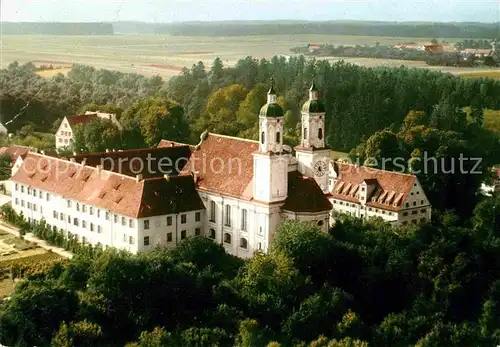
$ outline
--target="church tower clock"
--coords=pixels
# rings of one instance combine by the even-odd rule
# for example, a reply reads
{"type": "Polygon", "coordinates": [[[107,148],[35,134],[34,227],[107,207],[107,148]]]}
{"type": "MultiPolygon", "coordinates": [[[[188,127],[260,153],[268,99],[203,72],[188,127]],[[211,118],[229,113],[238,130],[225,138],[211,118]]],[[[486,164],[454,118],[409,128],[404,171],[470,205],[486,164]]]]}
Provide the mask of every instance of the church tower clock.
{"type": "Polygon", "coordinates": [[[254,177],[253,184],[254,198],[259,201],[266,202],[276,202],[285,200],[287,196],[288,182],[288,166],[290,159],[290,153],[286,152],[283,147],[284,119],[284,111],[278,103],[273,81],[271,79],[271,86],[267,95],[267,103],[261,109],[259,115],[259,150],[253,153],[254,159],[254,177]]]}
{"type": "Polygon", "coordinates": [[[318,91],[313,80],[309,92],[309,100],[305,102],[302,108],[301,131],[301,142],[299,146],[295,147],[296,154],[296,158],[298,162],[298,170],[305,176],[314,178],[325,194],[329,192],[328,182],[328,172],[330,165],[330,149],[325,146],[324,134],[325,130],[325,108],[319,97],[318,91]]]}

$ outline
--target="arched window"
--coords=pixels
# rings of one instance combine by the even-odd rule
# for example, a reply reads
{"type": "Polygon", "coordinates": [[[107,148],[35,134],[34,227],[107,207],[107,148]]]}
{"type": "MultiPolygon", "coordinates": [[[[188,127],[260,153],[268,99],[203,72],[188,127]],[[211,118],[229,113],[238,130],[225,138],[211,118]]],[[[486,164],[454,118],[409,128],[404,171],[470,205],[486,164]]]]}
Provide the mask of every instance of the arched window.
{"type": "Polygon", "coordinates": [[[248,243],[246,239],[245,238],[241,238],[240,241],[240,247],[244,249],[247,249],[248,245],[248,243]]]}
{"type": "Polygon", "coordinates": [[[261,132],[261,143],[264,144],[265,142],[265,132],[261,132]]]}
{"type": "Polygon", "coordinates": [[[209,231],[209,237],[213,239],[217,238],[216,237],[216,233],[214,229],[212,227],[209,231]]]}
{"type": "Polygon", "coordinates": [[[279,131],[276,133],[276,143],[279,144],[280,144],[281,140],[281,135],[279,131]]]}
{"type": "Polygon", "coordinates": [[[304,128],[303,137],[305,139],[307,139],[307,133],[308,129],[306,128],[304,128]]]}
{"type": "Polygon", "coordinates": [[[320,141],[323,137],[323,133],[322,128],[319,128],[318,131],[318,139],[320,139],[320,141]]]}
{"type": "Polygon", "coordinates": [[[224,236],[224,242],[230,244],[231,244],[231,235],[229,233],[225,233],[224,236]]]}

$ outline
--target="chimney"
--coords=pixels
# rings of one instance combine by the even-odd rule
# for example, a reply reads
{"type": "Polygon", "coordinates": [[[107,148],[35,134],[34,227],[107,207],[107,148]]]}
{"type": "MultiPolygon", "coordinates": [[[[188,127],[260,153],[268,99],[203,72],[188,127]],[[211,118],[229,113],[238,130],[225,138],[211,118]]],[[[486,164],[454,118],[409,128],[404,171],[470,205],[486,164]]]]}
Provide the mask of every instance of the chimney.
{"type": "Polygon", "coordinates": [[[143,177],[143,175],[141,174],[137,174],[136,177],[136,182],[138,182],[142,181],[143,177]]]}
{"type": "Polygon", "coordinates": [[[170,180],[170,176],[167,174],[165,174],[164,177],[166,181],[169,181],[170,180]]]}
{"type": "Polygon", "coordinates": [[[106,149],[106,153],[109,153],[109,149],[106,149]]]}
{"type": "Polygon", "coordinates": [[[98,165],[96,166],[97,172],[101,172],[103,168],[103,166],[102,165],[98,165]]]}
{"type": "Polygon", "coordinates": [[[81,164],[83,165],[81,166],[85,166],[86,164],[86,159],[83,159],[81,164]]]}
{"type": "Polygon", "coordinates": [[[170,144],[171,147],[174,147],[175,145],[172,141],[170,144]]]}
{"type": "Polygon", "coordinates": [[[196,171],[192,172],[192,174],[193,180],[195,184],[198,182],[199,176],[199,172],[197,171],[196,171]]]}
{"type": "Polygon", "coordinates": [[[76,162],[75,158],[70,158],[70,162],[75,163],[76,162]]]}
{"type": "Polygon", "coordinates": [[[45,151],[43,150],[41,150],[41,154],[44,155],[45,155],[45,151]]]}

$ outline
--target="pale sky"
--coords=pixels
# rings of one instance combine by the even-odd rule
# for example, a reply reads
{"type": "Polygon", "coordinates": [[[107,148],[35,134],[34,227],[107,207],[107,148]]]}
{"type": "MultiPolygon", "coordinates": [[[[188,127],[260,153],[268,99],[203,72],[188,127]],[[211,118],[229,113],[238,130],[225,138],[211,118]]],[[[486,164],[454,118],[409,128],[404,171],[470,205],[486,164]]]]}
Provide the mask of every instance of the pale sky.
{"type": "Polygon", "coordinates": [[[358,20],[403,21],[435,21],[439,22],[454,21],[481,22],[500,22],[500,0],[300,0],[139,0],[0,0],[1,7],[0,16],[1,21],[93,22],[98,21],[125,21],[162,22],[240,20],[261,20],[284,19],[315,20],[337,20],[341,19],[358,20]]]}

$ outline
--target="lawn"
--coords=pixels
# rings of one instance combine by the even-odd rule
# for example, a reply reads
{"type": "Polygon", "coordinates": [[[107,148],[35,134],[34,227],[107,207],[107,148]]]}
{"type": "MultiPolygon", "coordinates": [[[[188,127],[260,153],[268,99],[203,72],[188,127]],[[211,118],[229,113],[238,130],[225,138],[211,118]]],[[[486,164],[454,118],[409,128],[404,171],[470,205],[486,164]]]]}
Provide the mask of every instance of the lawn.
{"type": "Polygon", "coordinates": [[[484,114],[484,126],[489,129],[499,134],[500,134],[500,111],[498,110],[486,110],[484,114]]]}
{"type": "MultiPolygon", "coordinates": [[[[166,79],[178,75],[182,67],[189,67],[201,60],[208,68],[216,57],[220,57],[226,66],[234,65],[239,59],[249,56],[256,58],[270,58],[276,55],[292,56],[290,49],[299,46],[305,46],[309,43],[347,45],[373,45],[377,42],[385,45],[416,41],[429,41],[431,38],[413,38],[336,35],[280,35],[233,37],[191,37],[152,35],[75,36],[51,36],[47,35],[29,36],[3,35],[1,40],[2,60],[0,67],[4,67],[12,61],[27,62],[32,61],[38,65],[52,65],[56,68],[66,69],[71,64],[78,63],[106,69],[150,75],[159,75],[166,79]]],[[[429,67],[424,62],[415,62],[365,58],[344,58],[345,61],[369,66],[391,65],[389,66],[429,67]]],[[[464,70],[453,68],[428,67],[453,73],[474,71],[474,69],[464,70]]],[[[57,72],[48,70],[40,72],[45,78],[57,72]]],[[[339,59],[334,57],[328,57],[332,62],[339,59]]],[[[460,39],[449,39],[450,43],[460,39]]],[[[62,73],[68,72],[61,69],[62,73]]]]}

